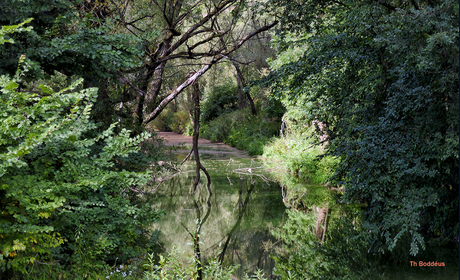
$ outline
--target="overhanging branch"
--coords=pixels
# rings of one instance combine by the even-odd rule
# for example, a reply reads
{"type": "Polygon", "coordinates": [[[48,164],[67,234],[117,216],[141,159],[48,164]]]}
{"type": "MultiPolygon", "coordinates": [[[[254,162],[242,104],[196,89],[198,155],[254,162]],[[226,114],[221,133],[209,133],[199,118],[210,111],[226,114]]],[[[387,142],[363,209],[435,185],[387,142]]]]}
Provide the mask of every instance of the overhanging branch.
{"type": "Polygon", "coordinates": [[[119,80],[122,84],[126,84],[130,86],[136,93],[139,97],[147,95],[146,94],[146,93],[135,85],[130,82],[128,78],[126,78],[123,74],[119,73],[120,75],[119,80]]]}
{"type": "Polygon", "coordinates": [[[271,24],[262,27],[252,32],[244,37],[230,48],[224,52],[211,58],[211,61],[191,76],[176,88],[170,92],[166,98],[162,100],[158,106],[145,118],[143,122],[143,126],[147,125],[150,122],[156,118],[169,103],[173,100],[186,88],[190,85],[194,83],[197,79],[205,73],[215,64],[222,59],[228,57],[229,54],[236,50],[248,40],[255,35],[268,30],[274,26],[279,22],[277,20],[271,24]]]}

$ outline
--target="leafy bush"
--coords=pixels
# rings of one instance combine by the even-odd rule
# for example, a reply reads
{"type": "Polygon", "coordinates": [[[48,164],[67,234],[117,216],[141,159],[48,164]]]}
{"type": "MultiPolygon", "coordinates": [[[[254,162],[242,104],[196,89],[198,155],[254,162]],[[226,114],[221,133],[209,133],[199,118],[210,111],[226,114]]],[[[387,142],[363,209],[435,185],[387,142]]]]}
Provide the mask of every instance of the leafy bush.
{"type": "Polygon", "coordinates": [[[190,122],[190,118],[187,112],[183,111],[178,111],[174,113],[172,122],[170,126],[171,126],[172,131],[181,134],[185,133],[188,130],[190,122]]]}
{"type": "Polygon", "coordinates": [[[230,132],[233,122],[229,115],[225,114],[208,124],[200,125],[200,136],[204,138],[208,139],[214,142],[224,142],[228,136],[230,132]]]}
{"type": "Polygon", "coordinates": [[[51,76],[55,70],[73,73],[81,77],[90,77],[95,80],[103,79],[116,76],[118,70],[141,66],[137,56],[143,54],[139,44],[141,40],[131,35],[118,32],[112,32],[110,19],[96,27],[93,23],[95,19],[88,12],[84,17],[76,11],[76,3],[67,0],[39,1],[31,1],[27,3],[27,7],[16,5],[16,0],[2,0],[0,4],[0,25],[10,25],[29,18],[34,18],[31,24],[34,28],[26,34],[20,33],[8,35],[18,43],[0,45],[0,57],[1,61],[0,74],[14,75],[17,64],[17,59],[20,55],[24,54],[34,61],[34,67],[29,68],[25,75],[28,80],[33,80],[39,77],[43,77],[44,71],[51,76]]]}
{"type": "MultiPolygon", "coordinates": [[[[22,78],[23,71],[18,71],[13,79],[4,76],[0,77],[0,184],[0,272],[10,277],[30,273],[36,261],[68,265],[80,276],[102,269],[106,263],[117,259],[125,261],[150,249],[157,240],[157,234],[149,234],[145,226],[158,220],[161,213],[140,202],[132,188],[146,183],[152,175],[147,171],[140,172],[130,171],[127,163],[132,156],[148,161],[139,150],[139,144],[150,136],[145,132],[131,139],[129,130],[123,130],[116,136],[113,131],[115,124],[101,134],[94,133],[96,125],[88,120],[97,95],[97,89],[93,88],[75,91],[81,80],[58,92],[43,84],[33,94],[26,90],[22,78]]],[[[20,63],[27,65],[27,60],[23,58],[20,63]]]]}
{"type": "MultiPolygon", "coordinates": [[[[232,266],[226,267],[221,264],[216,256],[201,266],[203,267],[197,265],[195,257],[192,255],[187,258],[190,263],[184,264],[179,260],[181,253],[175,249],[168,253],[166,257],[161,256],[158,265],[154,260],[153,254],[148,254],[148,263],[144,265],[147,270],[144,275],[144,280],[182,279],[193,280],[198,279],[197,269],[203,269],[203,274],[202,272],[203,279],[222,280],[231,280],[235,279],[233,275],[238,267],[239,266],[232,266]]],[[[254,279],[265,280],[261,271],[256,271],[254,275],[250,277],[246,274],[244,280],[254,279]]]]}
{"type": "Polygon", "coordinates": [[[272,0],[271,5],[277,11],[283,11],[284,21],[291,21],[279,26],[287,34],[301,34],[297,39],[279,41],[282,52],[269,77],[274,93],[287,107],[307,108],[309,119],[324,123],[329,142],[327,153],[341,158],[334,180],[346,187],[345,198],[348,202],[368,202],[365,227],[373,234],[372,248],[381,253],[393,250],[404,243],[406,236],[411,238],[410,254],[416,255],[425,248],[426,240],[437,238],[441,245],[458,238],[459,130],[459,96],[458,1],[442,0],[434,3],[419,1],[404,2],[392,1],[383,3],[378,1],[350,2],[343,6],[332,1],[309,1],[301,2],[272,0]],[[291,55],[296,48],[297,55],[291,55]]]}
{"type": "Polygon", "coordinates": [[[375,268],[377,259],[368,253],[366,239],[360,236],[362,229],[356,216],[356,211],[349,210],[339,216],[334,216],[329,219],[325,242],[321,244],[316,240],[315,227],[317,220],[317,213],[288,210],[288,219],[282,227],[273,231],[274,236],[282,240],[284,244],[282,250],[276,255],[272,256],[276,262],[276,266],[273,273],[283,279],[379,279],[379,273],[375,268]]]}
{"type": "Polygon", "coordinates": [[[152,123],[155,128],[161,131],[171,131],[182,134],[187,131],[190,124],[190,118],[187,112],[181,111],[173,112],[170,108],[166,108],[152,123]]]}
{"type": "Polygon", "coordinates": [[[265,146],[263,155],[268,161],[277,164],[281,164],[284,169],[289,173],[299,178],[303,183],[312,184],[324,184],[334,173],[335,167],[339,161],[335,158],[330,156],[325,156],[321,146],[314,143],[313,136],[314,132],[312,127],[299,127],[291,132],[288,137],[278,138],[274,139],[271,143],[265,146]]]}
{"type": "MultiPolygon", "coordinates": [[[[329,200],[330,211],[324,243],[317,242],[315,234],[315,227],[317,220],[317,213],[307,210],[307,212],[288,210],[288,218],[282,227],[272,231],[274,236],[283,242],[282,249],[272,256],[275,262],[274,274],[284,279],[435,279],[458,279],[458,250],[453,250],[447,246],[440,247],[436,242],[427,243],[427,249],[416,257],[411,256],[409,251],[411,240],[409,236],[404,237],[401,242],[403,245],[390,252],[387,252],[384,256],[373,253],[368,244],[372,237],[363,225],[362,211],[359,206],[351,205],[336,204],[329,200]],[[409,260],[416,262],[430,260],[444,262],[445,267],[410,267],[409,260]]],[[[339,194],[331,199],[334,200],[343,200],[343,195],[339,194]]]]}
{"type": "Polygon", "coordinates": [[[257,116],[253,116],[248,108],[224,114],[207,124],[200,126],[200,135],[204,138],[214,141],[224,142],[225,143],[241,150],[246,150],[251,155],[261,155],[263,152],[263,148],[272,136],[275,136],[278,131],[279,123],[276,121],[271,121],[264,116],[260,114],[257,116]]]}
{"type": "Polygon", "coordinates": [[[171,124],[174,117],[174,113],[172,111],[167,108],[168,109],[163,110],[163,112],[156,118],[152,122],[152,126],[161,131],[172,131],[171,124]]]}
{"type": "Polygon", "coordinates": [[[205,123],[210,121],[226,113],[232,112],[238,108],[238,89],[236,85],[229,81],[228,81],[223,85],[214,87],[204,102],[201,108],[201,114],[200,119],[205,123]]]}

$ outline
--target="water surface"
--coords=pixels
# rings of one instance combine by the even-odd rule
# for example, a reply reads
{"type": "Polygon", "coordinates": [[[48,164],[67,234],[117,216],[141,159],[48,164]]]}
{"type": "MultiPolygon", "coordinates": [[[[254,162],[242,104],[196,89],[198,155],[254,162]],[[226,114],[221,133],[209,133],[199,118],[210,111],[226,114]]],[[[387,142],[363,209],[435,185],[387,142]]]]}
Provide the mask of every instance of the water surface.
{"type": "MultiPolygon", "coordinates": [[[[190,234],[197,231],[197,223],[201,223],[200,234],[200,248],[203,259],[217,256],[225,264],[239,264],[238,277],[242,277],[245,272],[250,274],[258,268],[264,270],[266,276],[270,276],[275,263],[269,256],[270,250],[264,250],[264,244],[276,242],[270,232],[271,228],[281,223],[285,210],[279,184],[272,180],[260,161],[240,154],[236,156],[227,150],[216,150],[211,147],[207,147],[200,152],[201,164],[207,169],[211,177],[211,197],[206,187],[206,177],[202,171],[201,180],[195,193],[191,190],[196,177],[194,161],[189,160],[177,168],[180,172],[174,171],[170,173],[175,176],[162,183],[154,193],[153,207],[164,210],[166,214],[155,228],[161,231],[160,241],[167,251],[174,247],[184,252],[184,257],[193,255],[193,240],[190,234]]],[[[187,156],[187,147],[182,147],[180,151],[175,153],[175,162],[179,162],[187,156]]]]}

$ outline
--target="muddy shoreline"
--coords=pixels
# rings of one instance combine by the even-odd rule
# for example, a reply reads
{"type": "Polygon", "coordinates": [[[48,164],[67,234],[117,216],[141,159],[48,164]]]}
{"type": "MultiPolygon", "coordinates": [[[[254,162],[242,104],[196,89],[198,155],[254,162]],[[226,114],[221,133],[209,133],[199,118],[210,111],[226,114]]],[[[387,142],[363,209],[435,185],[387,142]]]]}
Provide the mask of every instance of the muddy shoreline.
{"type": "MultiPolygon", "coordinates": [[[[218,155],[220,154],[232,157],[249,157],[247,152],[239,150],[223,143],[217,142],[212,142],[206,139],[200,138],[198,142],[199,150],[200,154],[211,154],[218,155]]],[[[180,147],[180,149],[173,152],[175,153],[189,153],[192,146],[193,136],[186,136],[172,132],[155,131],[159,137],[166,139],[165,144],[167,146],[173,146],[180,147]]]]}

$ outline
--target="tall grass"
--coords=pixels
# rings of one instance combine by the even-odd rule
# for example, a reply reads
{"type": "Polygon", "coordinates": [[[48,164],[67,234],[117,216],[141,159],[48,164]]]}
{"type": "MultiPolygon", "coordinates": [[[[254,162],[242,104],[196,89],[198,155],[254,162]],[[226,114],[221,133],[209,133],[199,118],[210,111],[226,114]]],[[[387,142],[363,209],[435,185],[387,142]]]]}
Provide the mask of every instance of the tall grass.
{"type": "Polygon", "coordinates": [[[281,166],[284,171],[294,176],[304,183],[309,184],[325,184],[330,176],[332,175],[339,160],[329,156],[325,156],[321,146],[315,144],[312,139],[314,131],[311,127],[304,130],[297,130],[286,136],[274,139],[264,147],[263,157],[268,161],[281,166]]]}

